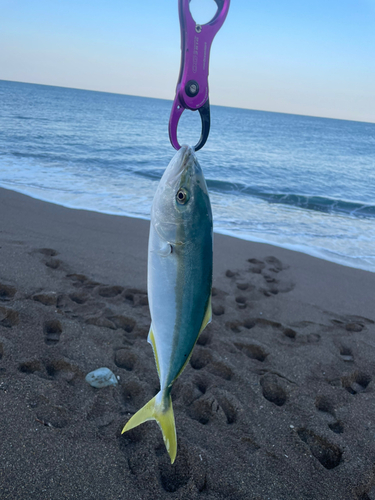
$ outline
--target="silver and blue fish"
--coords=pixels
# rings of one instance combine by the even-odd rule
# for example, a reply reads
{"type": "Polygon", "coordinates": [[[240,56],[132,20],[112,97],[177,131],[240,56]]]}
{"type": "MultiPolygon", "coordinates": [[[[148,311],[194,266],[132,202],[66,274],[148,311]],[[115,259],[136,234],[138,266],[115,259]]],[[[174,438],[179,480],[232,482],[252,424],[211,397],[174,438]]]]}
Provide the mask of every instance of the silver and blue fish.
{"type": "Polygon", "coordinates": [[[148,294],[151,317],[151,324],[148,341],[152,346],[160,382],[160,392],[129,419],[122,432],[125,432],[149,420],[156,420],[162,430],[164,442],[173,464],[177,451],[177,441],[171,394],[172,385],[186,366],[199,335],[211,320],[211,301],[213,250],[213,231],[211,205],[204,176],[193,149],[188,146],[182,146],[172,159],[159,183],[152,206],[148,254],[148,294]]]}

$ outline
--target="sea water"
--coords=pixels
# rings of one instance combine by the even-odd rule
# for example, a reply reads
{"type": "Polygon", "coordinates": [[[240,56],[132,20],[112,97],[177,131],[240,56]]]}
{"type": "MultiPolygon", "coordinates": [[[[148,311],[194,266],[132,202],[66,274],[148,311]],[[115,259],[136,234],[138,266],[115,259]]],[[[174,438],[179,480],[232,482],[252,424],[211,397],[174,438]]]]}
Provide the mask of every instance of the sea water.
{"type": "MultiPolygon", "coordinates": [[[[211,131],[207,144],[197,155],[205,175],[212,203],[215,231],[248,240],[268,243],[300,251],[335,262],[375,272],[375,124],[215,106],[211,106],[211,131]]],[[[168,138],[168,123],[172,102],[164,100],[5,81],[0,81],[0,186],[67,207],[149,219],[152,200],[159,180],[174,153],[168,138]]],[[[199,113],[184,111],[178,130],[179,143],[194,144],[198,142],[201,127],[199,113]]]]}

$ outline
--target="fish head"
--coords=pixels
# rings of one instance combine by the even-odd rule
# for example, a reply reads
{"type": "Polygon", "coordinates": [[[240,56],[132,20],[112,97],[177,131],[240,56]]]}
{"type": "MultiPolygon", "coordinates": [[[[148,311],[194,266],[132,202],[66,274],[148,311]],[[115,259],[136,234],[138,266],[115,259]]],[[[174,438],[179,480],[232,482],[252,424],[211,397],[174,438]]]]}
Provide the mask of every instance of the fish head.
{"type": "Polygon", "coordinates": [[[155,194],[151,214],[151,222],[161,238],[166,241],[172,243],[183,244],[185,239],[192,237],[192,231],[187,231],[190,227],[193,231],[202,225],[210,224],[212,227],[212,213],[205,179],[201,168],[197,160],[194,149],[189,146],[183,145],[176,153],[163,174],[155,194]]]}

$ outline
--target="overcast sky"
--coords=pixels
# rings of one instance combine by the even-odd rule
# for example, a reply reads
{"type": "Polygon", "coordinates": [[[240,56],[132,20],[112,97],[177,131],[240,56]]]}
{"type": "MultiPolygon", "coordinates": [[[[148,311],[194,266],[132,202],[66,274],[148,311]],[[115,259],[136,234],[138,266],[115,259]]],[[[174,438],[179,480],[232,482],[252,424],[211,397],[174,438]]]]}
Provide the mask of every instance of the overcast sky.
{"type": "MultiPolygon", "coordinates": [[[[232,0],[228,16],[213,42],[210,61],[210,100],[212,104],[291,113],[375,122],[375,0],[232,0]]],[[[177,0],[0,0],[0,79],[104,91],[169,99],[174,98],[180,62],[180,38],[177,0]]],[[[207,22],[217,8],[213,0],[192,0],[191,7],[198,22],[207,22]]]]}

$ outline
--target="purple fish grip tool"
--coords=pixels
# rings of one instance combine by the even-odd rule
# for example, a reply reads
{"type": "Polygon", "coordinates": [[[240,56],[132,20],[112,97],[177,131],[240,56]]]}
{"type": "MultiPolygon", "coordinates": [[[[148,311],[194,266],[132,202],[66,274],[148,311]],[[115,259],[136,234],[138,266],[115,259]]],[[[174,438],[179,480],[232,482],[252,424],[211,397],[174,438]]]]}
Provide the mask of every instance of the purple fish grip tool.
{"type": "Polygon", "coordinates": [[[218,8],[211,21],[203,25],[197,24],[191,15],[189,5],[191,0],[179,0],[179,13],[181,37],[181,60],[180,71],[176,89],[176,93],[171,112],[169,123],[169,135],[172,146],[177,150],[181,147],[178,142],[177,135],[178,122],[184,110],[189,109],[193,111],[199,110],[202,126],[201,137],[194,148],[196,152],[203,147],[208,138],[210,127],[210,114],[208,81],[210,48],[214,37],[223,24],[229,10],[230,0],[214,0],[218,8]]]}

